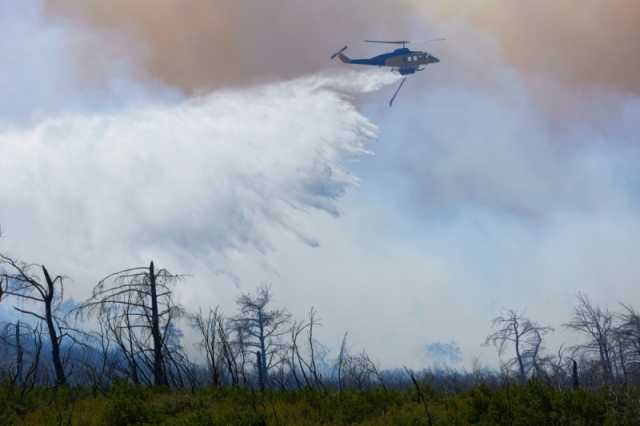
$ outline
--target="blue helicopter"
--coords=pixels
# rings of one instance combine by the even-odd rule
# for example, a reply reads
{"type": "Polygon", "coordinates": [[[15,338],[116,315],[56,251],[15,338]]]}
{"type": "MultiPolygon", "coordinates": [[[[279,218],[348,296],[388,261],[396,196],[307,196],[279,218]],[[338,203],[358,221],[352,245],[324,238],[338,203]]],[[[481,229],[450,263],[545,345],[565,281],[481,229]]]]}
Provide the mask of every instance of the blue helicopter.
{"type": "MultiPolygon", "coordinates": [[[[405,46],[411,42],[404,40],[398,41],[364,40],[368,43],[402,45],[402,47],[390,52],[378,55],[368,59],[352,59],[344,54],[348,47],[346,46],[331,56],[332,61],[337,57],[344,63],[356,65],[361,65],[385,67],[390,67],[392,71],[397,72],[404,77],[395,92],[389,103],[390,108],[404,84],[408,75],[412,75],[419,71],[423,71],[426,65],[441,62],[438,58],[427,52],[423,51],[413,51],[405,46]]],[[[428,42],[441,41],[446,39],[433,39],[428,42]]]]}

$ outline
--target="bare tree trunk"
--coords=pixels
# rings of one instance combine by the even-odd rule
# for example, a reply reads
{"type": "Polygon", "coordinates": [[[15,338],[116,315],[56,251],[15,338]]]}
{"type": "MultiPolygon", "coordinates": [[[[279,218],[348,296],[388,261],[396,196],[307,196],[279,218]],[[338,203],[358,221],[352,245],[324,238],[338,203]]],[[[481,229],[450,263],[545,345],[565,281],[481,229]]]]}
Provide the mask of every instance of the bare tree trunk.
{"type": "Polygon", "coordinates": [[[42,347],[42,341],[41,330],[39,327],[32,330],[33,336],[33,347],[30,366],[24,375],[24,377],[21,386],[21,398],[24,398],[26,394],[34,388],[37,382],[39,369],[40,359],[42,347]]]}
{"type": "Polygon", "coordinates": [[[15,329],[16,351],[16,372],[14,380],[15,383],[22,383],[23,374],[23,370],[24,350],[22,346],[21,337],[20,325],[20,321],[17,321],[15,329]]]}
{"type": "MultiPolygon", "coordinates": [[[[127,358],[130,366],[130,372],[132,380],[134,384],[139,385],[140,383],[140,378],[138,373],[139,369],[138,364],[136,360],[135,348],[133,340],[133,333],[132,328],[130,322],[128,310],[125,317],[126,325],[128,332],[128,339],[129,349],[128,356],[126,350],[123,350],[123,352],[127,358]]],[[[123,344],[122,347],[125,349],[123,344]]]]}
{"type": "Polygon", "coordinates": [[[514,334],[515,338],[515,348],[518,365],[519,368],[520,382],[524,384],[526,381],[526,373],[524,363],[520,349],[520,335],[518,327],[518,321],[516,318],[513,323],[514,334]]]}
{"type": "Polygon", "coordinates": [[[217,306],[214,310],[210,308],[207,316],[205,317],[202,311],[192,316],[193,323],[192,327],[200,333],[201,337],[200,346],[204,349],[208,366],[211,383],[212,387],[219,387],[221,378],[220,375],[221,362],[219,353],[220,353],[217,328],[218,324],[218,320],[222,315],[217,306]]]}
{"type": "Polygon", "coordinates": [[[257,351],[256,354],[258,370],[258,374],[260,390],[263,391],[265,390],[265,373],[263,365],[264,356],[262,355],[261,351],[257,351]]]}
{"type": "MultiPolygon", "coordinates": [[[[610,351],[608,343],[604,338],[600,338],[602,339],[598,339],[600,355],[601,361],[605,371],[605,379],[608,384],[613,377],[613,370],[611,361],[610,356],[610,351]]],[[[600,327],[598,327],[599,334],[602,336],[602,331],[600,331],[600,327]]]]}
{"type": "Polygon", "coordinates": [[[152,320],[152,331],[154,360],[153,366],[154,376],[154,384],[157,386],[165,386],[168,384],[164,369],[163,356],[162,350],[163,346],[162,336],[160,331],[159,320],[158,300],[156,282],[156,278],[153,261],[151,261],[149,269],[149,274],[151,298],[152,320]]]}
{"type": "Polygon", "coordinates": [[[625,349],[622,341],[620,340],[618,343],[619,358],[621,371],[622,371],[623,381],[626,385],[627,381],[627,378],[628,374],[625,355],[624,353],[625,349]]]}
{"type": "Polygon", "coordinates": [[[267,355],[266,342],[263,313],[261,308],[258,312],[259,341],[261,355],[259,359],[260,360],[259,369],[261,376],[261,380],[263,388],[267,385],[268,380],[267,361],[266,359],[267,355]]]}
{"type": "Polygon", "coordinates": [[[60,354],[60,341],[54,322],[52,308],[53,301],[55,292],[54,283],[49,274],[46,268],[42,266],[43,273],[46,281],[48,292],[44,298],[45,310],[45,316],[51,347],[52,360],[54,365],[54,369],[56,377],[56,386],[62,386],[66,384],[66,378],[63,365],[60,354]]]}
{"type": "Polygon", "coordinates": [[[293,378],[297,388],[301,390],[302,386],[300,380],[297,373],[297,369],[295,363],[295,354],[296,356],[295,348],[291,348],[291,357],[289,361],[290,369],[293,378]]]}
{"type": "Polygon", "coordinates": [[[577,362],[574,360],[572,360],[572,379],[573,389],[575,390],[579,389],[580,385],[579,383],[578,366],[577,362]]]}
{"type": "Polygon", "coordinates": [[[339,389],[340,393],[344,387],[344,379],[343,375],[344,359],[346,355],[347,333],[345,333],[342,340],[339,356],[338,358],[337,375],[339,389]]]}
{"type": "Polygon", "coordinates": [[[315,356],[315,352],[313,338],[313,328],[316,323],[315,314],[315,309],[311,308],[309,315],[310,319],[309,323],[308,340],[310,355],[310,365],[312,373],[316,386],[324,388],[318,369],[315,356]]]}
{"type": "Polygon", "coordinates": [[[222,346],[222,353],[223,357],[226,362],[228,371],[231,377],[232,384],[235,386],[239,384],[238,371],[237,363],[229,343],[222,318],[217,318],[217,324],[218,334],[220,338],[222,346]]]}

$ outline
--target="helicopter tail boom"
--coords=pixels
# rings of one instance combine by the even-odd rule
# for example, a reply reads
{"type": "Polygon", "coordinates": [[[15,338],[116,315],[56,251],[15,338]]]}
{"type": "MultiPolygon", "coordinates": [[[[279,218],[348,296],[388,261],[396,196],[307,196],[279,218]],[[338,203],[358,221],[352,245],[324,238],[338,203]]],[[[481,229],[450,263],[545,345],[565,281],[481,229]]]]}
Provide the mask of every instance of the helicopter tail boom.
{"type": "Polygon", "coordinates": [[[342,62],[346,63],[350,63],[351,61],[351,59],[342,53],[346,50],[347,50],[348,46],[344,46],[342,49],[331,56],[331,59],[335,59],[337,56],[342,62]]]}

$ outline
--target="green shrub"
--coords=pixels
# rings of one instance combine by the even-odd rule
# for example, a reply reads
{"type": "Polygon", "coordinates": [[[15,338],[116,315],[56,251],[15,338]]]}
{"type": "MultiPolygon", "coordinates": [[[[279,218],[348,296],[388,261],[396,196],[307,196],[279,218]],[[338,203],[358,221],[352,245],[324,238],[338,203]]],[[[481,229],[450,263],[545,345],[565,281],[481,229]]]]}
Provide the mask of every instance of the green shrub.
{"type": "Polygon", "coordinates": [[[7,425],[14,424],[17,419],[17,413],[19,408],[18,404],[18,400],[15,388],[7,381],[0,385],[0,425],[7,425]]]}
{"type": "Polygon", "coordinates": [[[145,397],[145,389],[139,386],[133,385],[123,380],[119,380],[114,382],[110,393],[108,399],[103,416],[103,424],[106,426],[132,426],[143,425],[151,420],[153,416],[150,410],[145,397]]]}

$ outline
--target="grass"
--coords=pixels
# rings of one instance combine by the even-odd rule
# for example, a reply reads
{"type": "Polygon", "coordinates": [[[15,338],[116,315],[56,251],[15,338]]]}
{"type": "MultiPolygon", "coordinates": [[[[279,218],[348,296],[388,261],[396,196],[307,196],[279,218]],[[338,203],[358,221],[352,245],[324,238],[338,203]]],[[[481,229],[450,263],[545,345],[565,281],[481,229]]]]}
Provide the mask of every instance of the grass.
{"type": "Polygon", "coordinates": [[[592,390],[560,390],[535,381],[522,386],[511,385],[498,387],[481,385],[471,390],[457,394],[444,394],[426,390],[422,399],[412,390],[389,390],[373,389],[365,391],[325,392],[312,390],[259,392],[246,389],[202,389],[195,392],[137,387],[124,382],[117,382],[106,395],[94,395],[83,389],[37,389],[22,398],[17,389],[5,384],[0,390],[0,425],[77,425],[81,426],[180,425],[393,425],[640,425],[640,389],[623,387],[592,390]]]}

